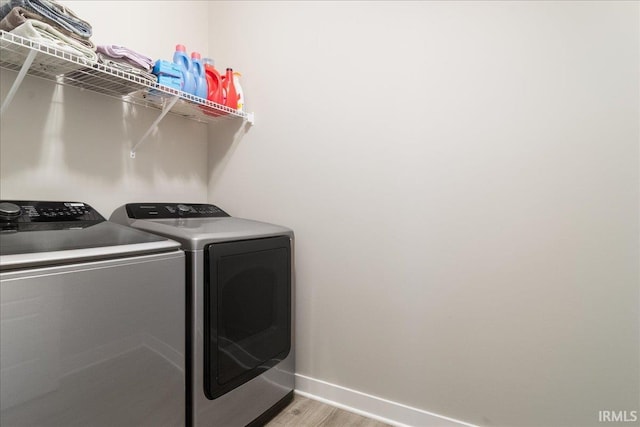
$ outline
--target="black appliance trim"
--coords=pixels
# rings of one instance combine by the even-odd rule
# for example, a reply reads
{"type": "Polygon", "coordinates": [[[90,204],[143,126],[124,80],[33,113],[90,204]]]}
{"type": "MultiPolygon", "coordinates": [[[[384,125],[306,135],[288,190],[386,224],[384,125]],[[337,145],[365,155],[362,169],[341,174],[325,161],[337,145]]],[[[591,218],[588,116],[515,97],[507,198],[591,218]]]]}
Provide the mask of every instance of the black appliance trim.
{"type": "Polygon", "coordinates": [[[247,425],[247,427],[261,427],[265,425],[283,410],[287,406],[293,401],[294,397],[294,392],[292,389],[290,392],[259,416],[247,425]]]}
{"type": "Polygon", "coordinates": [[[192,283],[193,278],[192,269],[194,257],[193,252],[185,251],[185,259],[186,263],[185,276],[185,359],[185,385],[186,389],[185,408],[186,412],[185,417],[185,427],[193,427],[192,409],[193,405],[193,396],[192,381],[193,367],[191,362],[193,338],[191,324],[191,319],[195,309],[192,303],[193,294],[192,283]]]}
{"type": "Polygon", "coordinates": [[[229,392],[263,373],[276,365],[286,358],[291,350],[291,316],[291,284],[292,280],[291,257],[291,238],[287,236],[275,236],[271,237],[233,241],[210,244],[204,249],[204,314],[203,318],[204,328],[203,386],[205,395],[209,400],[213,400],[229,392]],[[212,310],[210,302],[212,297],[212,289],[215,285],[212,281],[210,260],[212,255],[211,250],[217,245],[240,244],[247,244],[256,243],[262,246],[267,242],[267,247],[260,250],[270,250],[284,247],[277,244],[278,241],[285,242],[288,253],[286,258],[287,266],[287,298],[286,302],[287,312],[287,328],[288,338],[286,349],[274,355],[268,360],[263,361],[261,365],[252,369],[221,385],[212,380],[214,373],[211,369],[216,369],[216,364],[211,362],[217,350],[217,336],[213,334],[211,325],[215,322],[217,325],[217,310],[212,310]],[[269,246],[272,241],[275,245],[269,246]]]}

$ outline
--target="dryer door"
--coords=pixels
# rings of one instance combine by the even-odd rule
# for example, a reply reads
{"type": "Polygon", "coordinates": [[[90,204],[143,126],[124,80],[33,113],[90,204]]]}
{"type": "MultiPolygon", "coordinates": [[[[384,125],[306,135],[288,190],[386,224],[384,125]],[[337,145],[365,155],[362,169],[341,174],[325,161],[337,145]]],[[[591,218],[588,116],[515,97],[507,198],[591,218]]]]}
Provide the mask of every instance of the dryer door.
{"type": "Polygon", "coordinates": [[[291,246],[289,236],[215,244],[210,245],[205,249],[204,318],[204,381],[205,395],[212,400],[236,388],[277,364],[289,354],[291,342],[291,246]]]}

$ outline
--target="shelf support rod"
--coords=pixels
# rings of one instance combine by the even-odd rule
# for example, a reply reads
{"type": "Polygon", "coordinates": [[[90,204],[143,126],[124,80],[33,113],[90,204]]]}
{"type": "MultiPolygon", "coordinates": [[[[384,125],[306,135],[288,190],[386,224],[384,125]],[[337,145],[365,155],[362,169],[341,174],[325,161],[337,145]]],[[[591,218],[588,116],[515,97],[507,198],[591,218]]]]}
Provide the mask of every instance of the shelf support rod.
{"type": "Polygon", "coordinates": [[[180,97],[178,96],[174,96],[168,101],[170,102],[166,102],[161,113],[155,121],[151,125],[145,133],[140,139],[132,148],[130,152],[130,157],[135,159],[136,153],[136,148],[150,135],[153,130],[157,128],[157,127],[160,122],[173,107],[180,97]]]}
{"type": "Polygon", "coordinates": [[[37,50],[31,50],[25,59],[21,68],[13,84],[4,100],[0,109],[0,115],[3,114],[10,104],[17,91],[28,71],[37,53],[37,50]]]}

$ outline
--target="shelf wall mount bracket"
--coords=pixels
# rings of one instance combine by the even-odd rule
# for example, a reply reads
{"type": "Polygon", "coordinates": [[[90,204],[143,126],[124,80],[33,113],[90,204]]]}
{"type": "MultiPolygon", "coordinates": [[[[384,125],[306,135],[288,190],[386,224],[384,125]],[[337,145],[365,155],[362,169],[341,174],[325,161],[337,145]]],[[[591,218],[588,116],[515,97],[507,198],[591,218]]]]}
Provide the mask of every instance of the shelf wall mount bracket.
{"type": "Polygon", "coordinates": [[[10,104],[14,97],[23,80],[31,66],[37,54],[37,50],[31,50],[28,54],[24,61],[20,70],[9,91],[4,99],[0,108],[0,116],[4,113],[10,104]]]}
{"type": "Polygon", "coordinates": [[[140,139],[132,148],[130,152],[130,156],[133,160],[136,156],[136,150],[145,140],[157,127],[160,122],[173,107],[180,98],[181,97],[176,95],[166,100],[161,113],[151,125],[140,139]]]}

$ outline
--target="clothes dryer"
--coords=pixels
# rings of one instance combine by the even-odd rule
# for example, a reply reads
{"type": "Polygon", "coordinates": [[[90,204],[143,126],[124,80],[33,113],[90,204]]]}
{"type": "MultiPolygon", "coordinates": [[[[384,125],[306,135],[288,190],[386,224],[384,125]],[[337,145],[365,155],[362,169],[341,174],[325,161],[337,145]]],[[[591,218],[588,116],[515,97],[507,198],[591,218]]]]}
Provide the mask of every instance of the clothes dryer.
{"type": "Polygon", "coordinates": [[[289,228],[230,216],[218,207],[209,204],[133,203],[118,208],[110,217],[113,221],[179,241],[186,254],[187,308],[188,325],[187,334],[187,384],[188,424],[200,427],[223,427],[261,425],[292,400],[294,385],[293,298],[293,252],[294,234],[289,228]]]}

